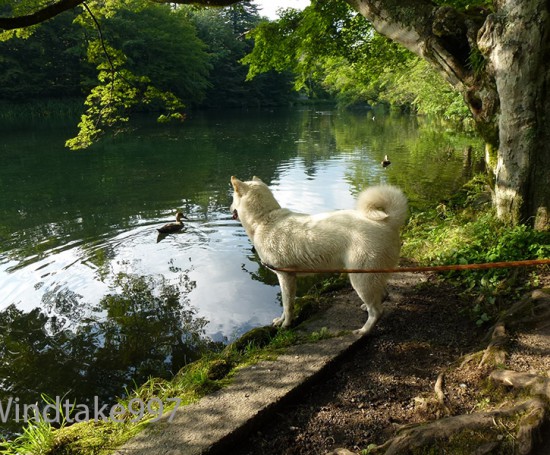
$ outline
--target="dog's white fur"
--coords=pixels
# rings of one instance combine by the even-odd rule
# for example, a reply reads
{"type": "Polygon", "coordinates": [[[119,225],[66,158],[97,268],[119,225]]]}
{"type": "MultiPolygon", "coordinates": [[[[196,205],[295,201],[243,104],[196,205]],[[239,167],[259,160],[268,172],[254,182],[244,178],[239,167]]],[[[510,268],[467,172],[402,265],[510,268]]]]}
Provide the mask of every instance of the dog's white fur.
{"type": "MultiPolygon", "coordinates": [[[[297,213],[281,207],[268,187],[257,177],[245,182],[231,176],[234,192],[231,208],[240,220],[261,259],[265,264],[279,268],[292,268],[301,270],[391,268],[397,266],[400,250],[399,230],[408,215],[407,200],[402,191],[395,186],[383,185],[368,188],[359,195],[356,210],[344,210],[312,215],[297,213]]],[[[356,333],[365,334],[370,332],[382,314],[382,303],[388,274],[352,273],[350,277],[351,284],[364,303],[361,308],[369,313],[367,321],[356,333]]],[[[288,326],[292,323],[296,286],[296,274],[276,271],[282,291],[283,315],[273,321],[274,325],[288,326]]]]}

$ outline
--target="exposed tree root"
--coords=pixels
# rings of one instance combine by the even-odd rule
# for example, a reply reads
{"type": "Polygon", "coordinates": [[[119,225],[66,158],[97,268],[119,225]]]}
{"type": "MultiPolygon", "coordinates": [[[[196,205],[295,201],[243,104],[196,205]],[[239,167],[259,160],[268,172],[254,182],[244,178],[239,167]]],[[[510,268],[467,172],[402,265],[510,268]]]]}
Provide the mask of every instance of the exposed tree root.
{"type": "Polygon", "coordinates": [[[491,340],[484,352],[481,360],[478,367],[481,367],[487,365],[495,366],[499,365],[503,365],[506,359],[506,352],[504,348],[508,340],[503,321],[498,321],[492,332],[491,340]]]}
{"type": "Polygon", "coordinates": [[[437,441],[445,441],[446,446],[454,436],[458,444],[461,444],[459,435],[464,434],[477,445],[475,452],[480,455],[488,453],[499,446],[510,447],[510,453],[528,454],[532,448],[535,431],[542,423],[546,415],[545,402],[537,398],[533,398],[512,407],[485,412],[480,412],[443,418],[423,425],[418,425],[404,428],[399,434],[382,445],[372,448],[369,453],[382,453],[386,455],[395,455],[409,453],[415,449],[437,445],[437,441]],[[474,435],[482,433],[484,435],[476,442],[474,435]]]}
{"type": "Polygon", "coordinates": [[[450,409],[447,404],[445,395],[443,389],[444,374],[440,372],[437,379],[434,387],[434,391],[436,395],[438,405],[441,409],[446,415],[450,414],[450,409]]]}
{"type": "Polygon", "coordinates": [[[508,385],[517,388],[524,388],[528,389],[532,395],[540,395],[550,399],[550,378],[530,373],[520,373],[509,370],[499,370],[491,372],[490,378],[505,385],[508,385]]]}
{"type": "MultiPolygon", "coordinates": [[[[550,398],[550,378],[536,374],[515,372],[510,370],[495,370],[489,373],[488,369],[502,366],[506,361],[508,338],[503,321],[511,321],[514,326],[518,319],[523,323],[536,321],[538,327],[548,323],[547,319],[550,315],[550,300],[547,293],[539,296],[532,295],[530,299],[525,299],[513,306],[510,310],[490,331],[490,342],[485,350],[465,357],[459,369],[474,361],[484,377],[489,377],[494,383],[524,389],[530,397],[519,403],[513,403],[512,396],[503,399],[499,407],[489,411],[445,417],[427,423],[404,426],[395,436],[381,445],[369,447],[369,454],[383,454],[388,455],[407,454],[420,449],[427,449],[437,454],[441,449],[447,453],[467,453],[482,455],[494,452],[527,455],[531,452],[539,437],[541,428],[548,418],[550,398]]],[[[434,388],[435,396],[430,403],[446,414],[450,414],[451,405],[444,391],[444,376],[442,372],[438,377],[434,388]]]]}
{"type": "Polygon", "coordinates": [[[487,338],[490,338],[490,342],[484,351],[472,353],[465,356],[460,366],[460,370],[469,363],[481,358],[478,364],[478,368],[481,368],[485,366],[496,366],[504,364],[506,357],[505,347],[509,339],[507,335],[503,321],[499,321],[489,331],[487,338]]]}

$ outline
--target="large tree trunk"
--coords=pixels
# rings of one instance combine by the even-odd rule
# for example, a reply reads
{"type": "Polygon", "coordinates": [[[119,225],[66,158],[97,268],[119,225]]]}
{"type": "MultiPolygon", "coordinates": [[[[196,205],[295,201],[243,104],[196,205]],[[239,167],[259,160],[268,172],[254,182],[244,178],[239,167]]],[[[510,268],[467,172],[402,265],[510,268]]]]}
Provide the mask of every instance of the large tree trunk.
{"type": "Polygon", "coordinates": [[[350,5],[368,19],[378,32],[401,44],[429,62],[462,94],[472,113],[479,131],[487,144],[487,164],[495,173],[495,202],[500,219],[514,223],[527,222],[542,230],[550,229],[550,3],[546,0],[496,0],[494,13],[480,7],[460,12],[448,6],[439,7],[426,0],[347,0],[350,5]]]}
{"type": "Polygon", "coordinates": [[[500,218],[515,222],[532,222],[537,229],[548,229],[550,224],[550,21],[549,2],[545,0],[501,1],[498,13],[489,15],[479,34],[478,44],[489,63],[489,70],[494,76],[500,102],[499,131],[499,142],[495,189],[497,211],[500,218]]]}

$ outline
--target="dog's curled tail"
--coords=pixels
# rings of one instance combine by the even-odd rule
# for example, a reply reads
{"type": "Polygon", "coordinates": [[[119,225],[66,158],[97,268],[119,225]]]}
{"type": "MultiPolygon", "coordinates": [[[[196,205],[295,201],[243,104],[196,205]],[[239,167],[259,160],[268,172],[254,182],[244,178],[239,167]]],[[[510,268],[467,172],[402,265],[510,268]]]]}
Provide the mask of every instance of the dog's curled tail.
{"type": "Polygon", "coordinates": [[[357,200],[357,210],[361,212],[368,218],[374,221],[380,221],[389,224],[397,230],[405,222],[408,212],[408,208],[407,199],[402,190],[394,186],[388,185],[380,185],[367,188],[367,189],[361,192],[357,200]]]}

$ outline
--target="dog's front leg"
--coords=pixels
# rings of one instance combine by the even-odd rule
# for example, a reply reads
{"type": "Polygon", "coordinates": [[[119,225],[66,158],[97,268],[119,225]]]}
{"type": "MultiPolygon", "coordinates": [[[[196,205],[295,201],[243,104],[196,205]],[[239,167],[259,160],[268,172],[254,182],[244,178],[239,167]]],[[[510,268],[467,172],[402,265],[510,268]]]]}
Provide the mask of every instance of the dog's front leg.
{"type": "Polygon", "coordinates": [[[293,274],[278,272],[277,274],[281,290],[283,308],[283,312],[280,318],[275,318],[272,325],[285,327],[289,327],[292,322],[293,316],[294,304],[296,292],[296,276],[293,274]]]}

